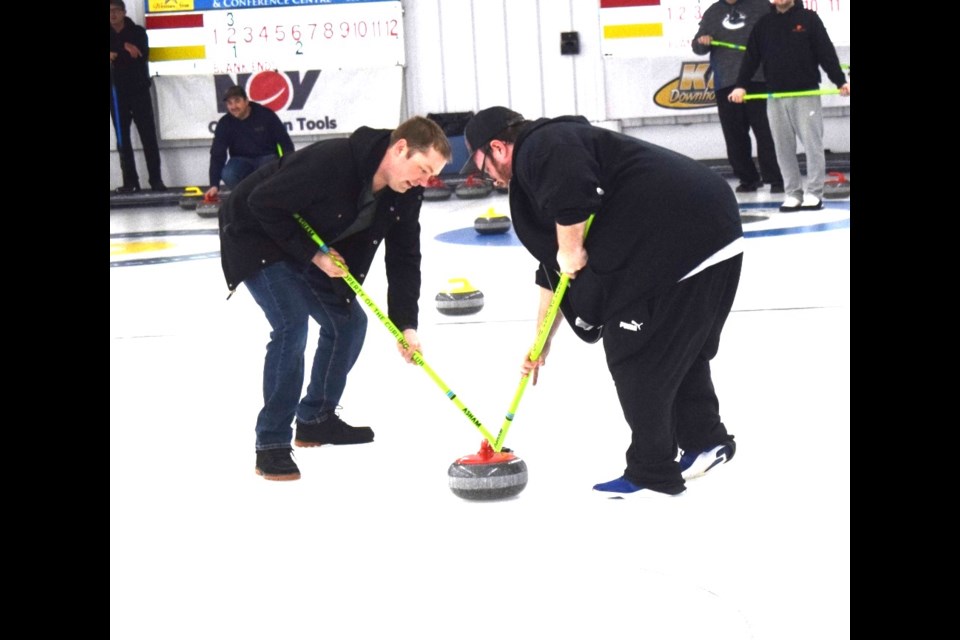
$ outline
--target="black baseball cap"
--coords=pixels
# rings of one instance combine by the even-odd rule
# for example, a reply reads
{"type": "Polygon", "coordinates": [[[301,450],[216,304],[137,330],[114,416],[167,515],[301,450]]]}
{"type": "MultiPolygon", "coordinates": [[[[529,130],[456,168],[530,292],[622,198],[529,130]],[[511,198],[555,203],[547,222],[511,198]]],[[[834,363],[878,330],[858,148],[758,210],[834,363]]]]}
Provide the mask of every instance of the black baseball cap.
{"type": "Polygon", "coordinates": [[[461,169],[459,175],[478,173],[479,169],[473,161],[473,156],[476,150],[486,145],[504,130],[512,126],[525,122],[525,118],[519,113],[502,106],[496,106],[479,111],[467,122],[464,132],[464,136],[469,156],[467,163],[461,169]]]}
{"type": "Polygon", "coordinates": [[[239,86],[234,85],[227,89],[223,96],[222,100],[225,102],[229,99],[235,97],[239,97],[248,100],[247,94],[243,88],[239,86]]]}

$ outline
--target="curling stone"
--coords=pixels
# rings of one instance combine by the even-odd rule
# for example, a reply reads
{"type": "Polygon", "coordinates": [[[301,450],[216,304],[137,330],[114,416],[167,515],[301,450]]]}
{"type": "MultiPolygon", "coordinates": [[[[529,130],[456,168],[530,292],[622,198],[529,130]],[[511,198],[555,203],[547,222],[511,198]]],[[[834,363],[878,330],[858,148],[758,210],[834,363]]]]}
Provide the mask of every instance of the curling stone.
{"type": "Polygon", "coordinates": [[[746,214],[741,213],[741,224],[747,224],[761,222],[769,219],[769,216],[754,213],[746,214]]]}
{"type": "Polygon", "coordinates": [[[462,457],[453,462],[448,469],[449,486],[452,492],[459,497],[468,500],[496,500],[509,498],[517,495],[526,487],[528,476],[526,463],[509,449],[503,447],[500,452],[495,452],[488,441],[484,440],[478,453],[462,457]]]}
{"type": "Polygon", "coordinates": [[[483,293],[473,288],[466,279],[461,278],[448,280],[451,284],[460,282],[461,286],[446,292],[441,292],[436,295],[437,309],[440,313],[447,315],[465,315],[477,312],[483,307],[483,293]]]}
{"type": "Polygon", "coordinates": [[[497,234],[504,233],[511,228],[511,222],[509,217],[505,215],[496,213],[493,207],[490,207],[484,215],[477,218],[474,223],[474,227],[477,232],[483,235],[497,234]]]}
{"type": "Polygon", "coordinates": [[[850,184],[843,172],[829,172],[828,175],[832,177],[824,181],[824,186],[823,197],[829,199],[839,199],[849,197],[850,193],[850,184]]]}
{"type": "Polygon", "coordinates": [[[450,198],[453,192],[453,188],[446,184],[443,180],[436,176],[432,176],[429,180],[427,185],[424,190],[423,197],[424,200],[433,201],[445,200],[450,198]]]}
{"type": "Polygon", "coordinates": [[[200,203],[197,205],[196,210],[198,216],[205,218],[213,218],[218,217],[219,211],[224,198],[230,195],[226,192],[220,192],[217,196],[209,197],[205,195],[200,203]]]}
{"type": "Polygon", "coordinates": [[[492,185],[487,181],[480,178],[475,175],[469,175],[466,180],[456,187],[455,192],[458,198],[471,199],[485,197],[492,191],[492,185]]]}
{"type": "Polygon", "coordinates": [[[179,201],[179,205],[182,209],[191,210],[195,209],[204,197],[204,192],[198,187],[193,186],[189,187],[185,187],[179,201]]]}

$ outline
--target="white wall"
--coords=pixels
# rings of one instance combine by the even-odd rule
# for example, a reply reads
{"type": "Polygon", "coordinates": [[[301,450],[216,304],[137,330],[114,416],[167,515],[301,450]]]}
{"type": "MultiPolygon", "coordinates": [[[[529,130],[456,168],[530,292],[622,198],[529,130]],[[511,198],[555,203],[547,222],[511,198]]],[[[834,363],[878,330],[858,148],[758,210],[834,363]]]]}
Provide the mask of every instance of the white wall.
{"type": "MultiPolygon", "coordinates": [[[[415,114],[472,111],[501,103],[531,118],[575,114],[699,159],[725,158],[725,149],[715,108],[679,114],[649,115],[650,86],[661,81],[650,77],[643,59],[603,58],[598,0],[403,0],[406,53],[403,106],[398,121],[415,114]],[[571,31],[579,32],[581,51],[579,55],[560,55],[560,33],[571,31]]],[[[209,140],[181,141],[161,140],[162,174],[168,186],[203,185],[207,179],[209,140]]],[[[836,153],[850,153],[850,100],[828,95],[824,98],[825,148],[836,153]]],[[[110,188],[122,184],[112,122],[110,126],[110,188]]],[[[134,126],[133,137],[142,186],[146,184],[146,168],[134,126]]],[[[129,0],[126,12],[138,24],[143,24],[143,3],[129,0]]],[[[842,62],[849,63],[850,47],[837,47],[842,62]]],[[[298,147],[331,135],[296,139],[298,147]]],[[[691,53],[684,60],[699,59],[691,53]]]]}

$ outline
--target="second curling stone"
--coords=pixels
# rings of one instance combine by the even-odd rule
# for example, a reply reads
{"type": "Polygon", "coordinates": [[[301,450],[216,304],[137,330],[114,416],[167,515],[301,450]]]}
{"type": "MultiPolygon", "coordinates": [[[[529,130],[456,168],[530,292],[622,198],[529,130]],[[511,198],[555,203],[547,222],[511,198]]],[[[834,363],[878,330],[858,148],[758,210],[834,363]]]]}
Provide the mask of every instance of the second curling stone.
{"type": "Polygon", "coordinates": [[[449,279],[450,284],[460,283],[460,286],[445,292],[438,293],[436,297],[437,310],[444,315],[465,315],[475,313],[482,309],[484,302],[483,293],[471,286],[469,282],[463,278],[449,279]]]}
{"type": "Polygon", "coordinates": [[[483,235],[500,234],[510,231],[511,225],[511,221],[509,217],[505,215],[496,213],[494,208],[490,207],[484,215],[475,219],[474,226],[476,232],[483,235]]]}

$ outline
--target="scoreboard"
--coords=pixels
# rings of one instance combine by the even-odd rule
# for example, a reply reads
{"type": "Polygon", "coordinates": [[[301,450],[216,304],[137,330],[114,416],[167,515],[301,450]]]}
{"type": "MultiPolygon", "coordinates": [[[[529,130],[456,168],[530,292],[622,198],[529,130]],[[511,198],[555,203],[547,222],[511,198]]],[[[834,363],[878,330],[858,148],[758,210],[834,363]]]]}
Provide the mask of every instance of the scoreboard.
{"type": "Polygon", "coordinates": [[[404,66],[403,12],[400,0],[145,0],[145,23],[150,43],[150,75],[236,74],[282,69],[347,69],[404,66]]]}

